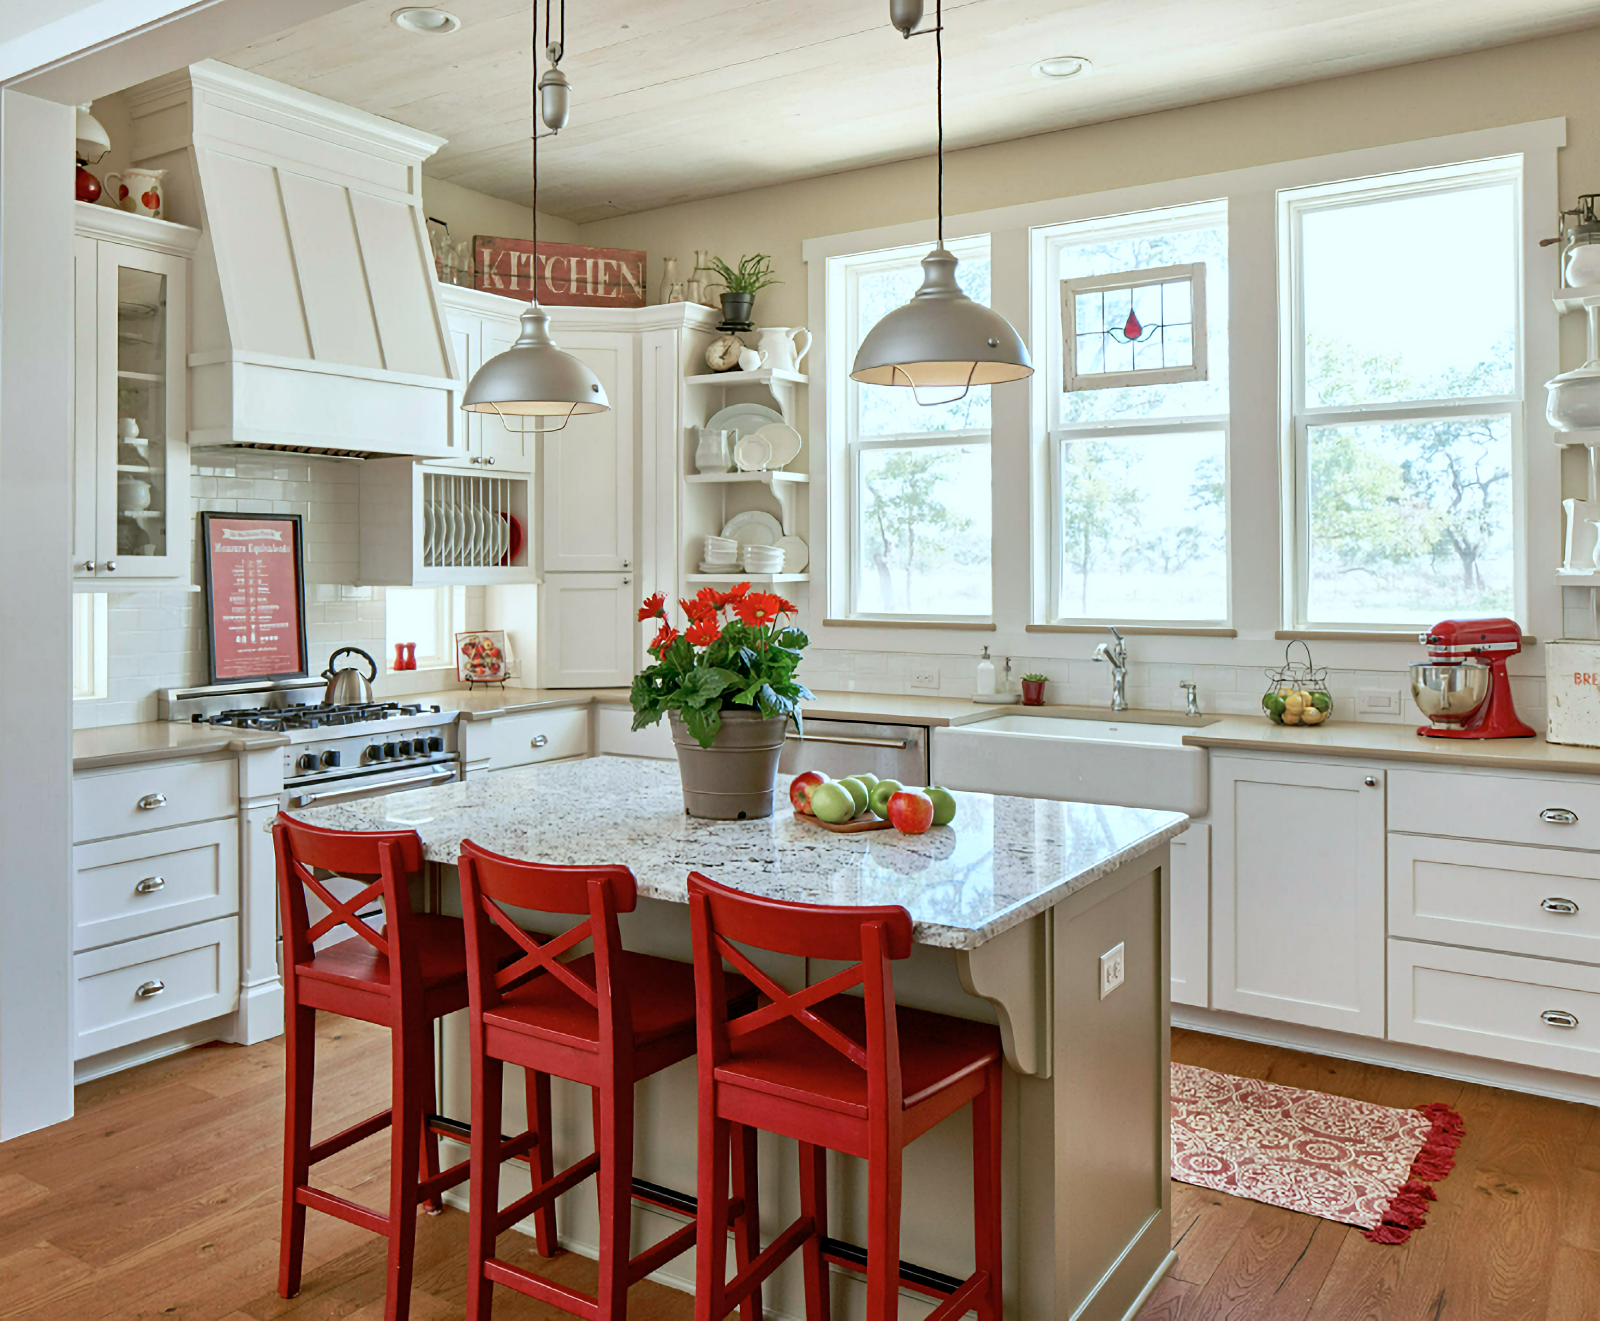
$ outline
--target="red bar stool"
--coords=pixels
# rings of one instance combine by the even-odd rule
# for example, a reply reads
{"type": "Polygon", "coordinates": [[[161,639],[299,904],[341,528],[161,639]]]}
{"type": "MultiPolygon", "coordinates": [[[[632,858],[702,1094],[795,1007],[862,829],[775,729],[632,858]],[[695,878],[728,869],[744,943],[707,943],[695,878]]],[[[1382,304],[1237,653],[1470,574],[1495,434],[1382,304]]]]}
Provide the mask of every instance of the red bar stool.
{"type": "MultiPolygon", "coordinates": [[[[551,866],[512,860],[463,840],[458,861],[468,950],[472,1087],[472,1169],[467,1316],[470,1321],[490,1321],[495,1282],[590,1321],[623,1321],[629,1286],[694,1245],[698,1226],[692,1222],[635,1257],[629,1257],[633,1180],[634,1083],[695,1054],[695,980],[691,964],[626,951],[616,917],[637,907],[636,879],[626,866],[551,866]],[[593,1087],[595,1151],[557,1175],[544,1149],[533,1189],[502,1210],[499,1206],[499,1165],[509,1154],[499,1138],[503,1071],[505,1064],[519,1065],[547,1091],[549,1074],[593,1087]],[[550,1215],[557,1195],[596,1175],[600,1220],[598,1296],[588,1296],[496,1258],[496,1237],[526,1214],[550,1215]],[[504,906],[552,914],[589,916],[560,935],[543,940],[519,928],[504,906]],[[484,955],[496,934],[514,941],[523,957],[502,969],[484,955]],[[561,960],[585,940],[592,940],[593,954],[561,960]]],[[[723,1232],[734,1222],[740,1263],[755,1240],[758,1209],[754,1129],[740,1129],[732,1156],[738,1199],[722,1205],[723,1232]]],[[[728,977],[720,989],[741,1008],[754,1005],[754,989],[743,978],[728,977]]],[[[744,1321],[759,1321],[759,1298],[750,1297],[744,1321]]]]}
{"type": "Polygon", "coordinates": [[[999,1321],[1001,1314],[1001,1043],[996,1027],[895,1005],[891,961],[910,956],[913,928],[904,907],[834,907],[782,902],[748,895],[693,873],[688,879],[699,1017],[699,1215],[702,1249],[697,1258],[695,1321],[719,1321],[798,1248],[804,1252],[807,1321],[829,1321],[825,1147],[868,1161],[867,1316],[876,1321],[897,1317],[903,1148],[964,1105],[972,1102],[976,1271],[937,1306],[927,1321],[947,1321],[975,1309],[981,1321],[999,1321]],[[801,1215],[747,1265],[738,1262],[734,1280],[726,1281],[724,1199],[728,1124],[761,1128],[799,1141],[801,1215]],[[791,995],[772,981],[732,942],[794,956],[854,964],[791,995]],[[724,1010],[725,957],[771,1001],[747,1014],[724,1010]],[[860,986],[862,996],[842,994],[860,986]]]}
{"type": "MultiPolygon", "coordinates": [[[[284,946],[286,1102],[279,1294],[292,1298],[300,1289],[307,1209],[315,1209],[387,1236],[389,1241],[385,1321],[405,1321],[409,1311],[417,1206],[442,1210],[441,1193],[469,1177],[467,1160],[440,1173],[437,1137],[426,1121],[435,1108],[433,1020],[466,1007],[468,999],[466,942],[461,919],[412,912],[407,878],[423,867],[422,843],[415,832],[344,832],[315,827],[281,815],[273,823],[284,946]],[[321,1010],[391,1028],[392,1106],[317,1144],[311,1141],[316,1013],[321,1010]],[[310,1185],[310,1166],[387,1128],[391,1130],[390,1204],[386,1215],[310,1185]],[[375,878],[349,901],[337,900],[315,874],[317,869],[344,877],[375,878]],[[386,924],[380,932],[359,916],[359,910],[381,895],[386,924]],[[307,917],[307,890],[331,910],[313,925],[307,917]],[[316,951],[313,942],[343,926],[351,937],[316,951]]],[[[528,1152],[547,1131],[548,1092],[536,1101],[530,1090],[530,1113],[546,1124],[517,1138],[517,1151],[528,1152]]],[[[490,958],[509,958],[516,949],[503,937],[494,944],[490,958]]]]}

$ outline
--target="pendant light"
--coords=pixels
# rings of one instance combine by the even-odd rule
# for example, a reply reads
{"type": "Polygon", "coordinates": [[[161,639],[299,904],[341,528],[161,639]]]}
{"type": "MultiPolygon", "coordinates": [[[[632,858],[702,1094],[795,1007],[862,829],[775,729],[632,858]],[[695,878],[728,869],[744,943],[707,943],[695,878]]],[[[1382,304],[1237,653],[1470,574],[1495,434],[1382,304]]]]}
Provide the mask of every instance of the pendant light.
{"type": "MultiPolygon", "coordinates": [[[[938,120],[938,245],[922,260],[923,284],[909,302],[885,315],[863,339],[854,360],[850,378],[865,384],[910,387],[918,404],[925,406],[954,402],[976,385],[991,385],[1027,378],[1033,371],[1030,356],[1019,334],[1002,315],[966,297],[956,281],[957,258],[944,247],[942,68],[942,0],[936,0],[934,32],[936,48],[936,100],[938,120]],[[919,389],[960,386],[960,395],[924,401],[919,389]]],[[[891,20],[907,39],[921,16],[920,0],[891,0],[891,20]]]]}
{"type": "MultiPolygon", "coordinates": [[[[532,111],[533,253],[530,265],[531,301],[520,317],[520,336],[510,348],[485,362],[468,383],[461,407],[465,411],[497,415],[519,434],[553,432],[564,428],[573,416],[607,411],[611,405],[595,373],[575,357],[560,350],[549,333],[549,317],[538,301],[538,149],[541,91],[535,79],[532,111]],[[511,419],[533,419],[512,426],[511,419]]],[[[537,76],[537,0],[533,6],[533,66],[537,76]]],[[[566,119],[565,78],[561,78],[560,122],[549,127],[560,128],[566,119]]]]}

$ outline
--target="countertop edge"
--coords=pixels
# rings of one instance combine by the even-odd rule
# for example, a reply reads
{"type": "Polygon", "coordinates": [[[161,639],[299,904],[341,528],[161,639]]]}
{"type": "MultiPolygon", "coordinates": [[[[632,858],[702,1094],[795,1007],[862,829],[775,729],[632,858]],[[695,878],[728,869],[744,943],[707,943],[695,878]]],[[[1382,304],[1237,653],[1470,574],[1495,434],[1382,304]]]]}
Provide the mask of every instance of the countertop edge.
{"type": "MultiPolygon", "coordinates": [[[[1295,744],[1237,734],[1210,734],[1198,732],[1183,736],[1183,745],[1222,751],[1254,752],[1272,755],[1302,755],[1422,764],[1441,769],[1458,767],[1600,776],[1600,764],[1593,755],[1596,750],[1575,747],[1575,751],[1591,753],[1590,758],[1568,757],[1558,752],[1542,757],[1499,755],[1487,748],[1500,740],[1450,740],[1450,752],[1438,746],[1445,741],[1417,739],[1418,747],[1364,747],[1346,743],[1311,741],[1295,744]]],[[[1555,749],[1569,746],[1538,739],[1514,741],[1516,745],[1555,749]]]]}
{"type": "MultiPolygon", "coordinates": [[[[233,734],[209,743],[200,743],[187,747],[175,746],[132,748],[121,751],[75,755],[72,764],[73,773],[161,761],[236,754],[287,745],[291,740],[284,734],[263,733],[245,739],[233,734]]],[[[111,726],[98,728],[119,728],[111,726]]]]}

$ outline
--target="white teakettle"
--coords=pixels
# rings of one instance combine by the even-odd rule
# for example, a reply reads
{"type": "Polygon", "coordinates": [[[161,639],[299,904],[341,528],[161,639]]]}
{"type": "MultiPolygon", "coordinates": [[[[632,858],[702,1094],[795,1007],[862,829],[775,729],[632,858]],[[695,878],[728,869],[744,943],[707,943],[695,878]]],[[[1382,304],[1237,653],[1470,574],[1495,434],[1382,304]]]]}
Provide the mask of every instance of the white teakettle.
{"type": "Polygon", "coordinates": [[[805,328],[766,327],[759,330],[758,350],[766,356],[767,365],[776,369],[798,372],[800,362],[804,359],[812,343],[812,334],[805,328]]]}

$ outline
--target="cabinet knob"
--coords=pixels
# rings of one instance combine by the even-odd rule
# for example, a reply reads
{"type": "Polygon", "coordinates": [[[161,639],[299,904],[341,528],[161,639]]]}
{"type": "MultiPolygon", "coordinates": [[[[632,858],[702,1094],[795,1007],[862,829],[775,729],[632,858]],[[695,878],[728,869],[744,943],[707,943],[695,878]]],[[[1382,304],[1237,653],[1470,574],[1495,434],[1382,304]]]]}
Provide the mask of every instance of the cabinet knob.
{"type": "Polygon", "coordinates": [[[138,809],[147,811],[157,809],[166,805],[167,799],[164,793],[157,792],[145,795],[140,798],[136,805],[138,809]]]}
{"type": "Polygon", "coordinates": [[[1541,909],[1554,914],[1569,915],[1576,915],[1579,911],[1579,907],[1576,902],[1566,898],[1556,897],[1548,897],[1541,901],[1541,909]]]}
{"type": "Polygon", "coordinates": [[[531,747],[536,749],[545,747],[549,741],[548,736],[542,733],[533,737],[531,741],[531,747]]]}
{"type": "Polygon", "coordinates": [[[93,572],[96,566],[94,561],[91,559],[85,561],[82,566],[82,570],[85,572],[93,572]]]}
{"type": "Polygon", "coordinates": [[[1579,819],[1578,814],[1570,809],[1551,807],[1542,810],[1539,814],[1541,820],[1553,824],[1570,825],[1578,823],[1579,819]]]}
{"type": "Polygon", "coordinates": [[[1576,1015],[1568,1011],[1552,1009],[1541,1012],[1541,1021],[1550,1026],[1565,1029],[1576,1029],[1579,1025],[1579,1021],[1576,1015]]]}
{"type": "Polygon", "coordinates": [[[1376,777],[1371,775],[1364,776],[1364,784],[1368,787],[1375,787],[1378,785],[1378,781],[1376,777]]]}
{"type": "Polygon", "coordinates": [[[164,877],[158,875],[141,879],[135,886],[136,893],[142,895],[154,893],[164,888],[166,883],[164,877]]]}
{"type": "Polygon", "coordinates": [[[117,567],[116,561],[112,559],[104,562],[101,567],[104,572],[115,572],[117,567]]]}
{"type": "Polygon", "coordinates": [[[496,462],[495,458],[491,456],[483,458],[483,463],[487,466],[494,466],[496,462]]]}
{"type": "Polygon", "coordinates": [[[134,993],[136,997],[141,1000],[148,999],[166,990],[164,982],[160,980],[150,980],[137,987],[134,993]]]}

